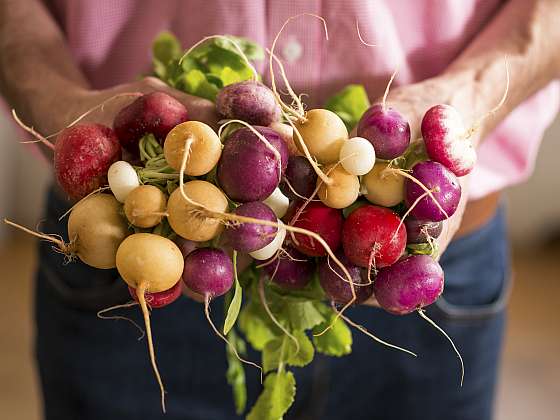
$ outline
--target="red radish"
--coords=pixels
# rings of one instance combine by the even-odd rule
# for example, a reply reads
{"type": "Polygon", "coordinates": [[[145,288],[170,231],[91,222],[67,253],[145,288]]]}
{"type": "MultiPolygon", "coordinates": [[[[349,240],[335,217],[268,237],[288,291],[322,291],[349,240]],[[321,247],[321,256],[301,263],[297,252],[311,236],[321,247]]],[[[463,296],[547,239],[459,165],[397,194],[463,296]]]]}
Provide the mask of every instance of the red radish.
{"type": "Polygon", "coordinates": [[[414,206],[410,214],[419,219],[437,222],[446,219],[454,214],[458,206],[461,196],[461,186],[456,176],[444,166],[437,162],[428,161],[418,163],[413,167],[411,175],[418,181],[431,191],[431,198],[427,193],[419,184],[407,178],[405,182],[405,204],[410,208],[414,206]]]}
{"type": "Polygon", "coordinates": [[[308,159],[302,156],[290,156],[285,173],[285,179],[280,188],[291,200],[310,197],[316,188],[317,180],[317,175],[311,164],[309,163],[308,159]]]}
{"type": "Polygon", "coordinates": [[[372,205],[365,205],[356,209],[349,215],[344,223],[342,234],[342,242],[345,254],[353,264],[366,268],[380,268],[388,266],[396,262],[404,252],[407,240],[405,227],[396,213],[389,209],[372,205]]]}
{"type": "MultiPolygon", "coordinates": [[[[310,202],[291,225],[317,233],[327,244],[331,250],[336,251],[340,245],[343,220],[342,212],[337,209],[330,208],[319,202],[310,202]]],[[[299,251],[309,256],[323,256],[327,255],[326,249],[319,243],[311,237],[298,233],[293,234],[294,242],[294,247],[299,251]]],[[[292,215],[297,214],[299,207],[294,207],[292,215]]]]}
{"type": "MultiPolygon", "coordinates": [[[[263,248],[274,240],[276,234],[278,229],[276,227],[251,223],[241,223],[233,225],[227,227],[223,233],[223,237],[225,244],[240,252],[252,252],[263,248]]],[[[266,204],[259,202],[243,203],[232,212],[237,215],[265,220],[276,223],[277,218],[273,211],[266,204]]]]}
{"type": "Polygon", "coordinates": [[[59,184],[71,199],[79,199],[107,184],[107,174],[110,166],[121,158],[121,148],[119,142],[112,129],[100,124],[87,123],[72,126],[63,130],[57,137],[54,154],[54,165],[56,177],[59,184]]]}
{"type": "Polygon", "coordinates": [[[301,253],[291,246],[284,248],[284,253],[280,252],[278,256],[264,263],[263,269],[268,275],[272,282],[286,289],[298,290],[304,287],[311,281],[315,266],[313,260],[301,253]]]}
{"type": "Polygon", "coordinates": [[[254,80],[248,80],[242,82],[231,84],[221,89],[216,98],[216,107],[219,114],[223,117],[229,119],[239,119],[247,122],[253,125],[267,126],[280,120],[281,111],[272,91],[262,83],[254,80]]]}
{"type": "MultiPolygon", "coordinates": [[[[167,290],[160,292],[156,292],[152,293],[146,292],[145,297],[146,303],[152,308],[160,308],[168,305],[172,303],[178,299],[181,294],[182,290],[182,286],[181,281],[178,281],[173,287],[167,290]]],[[[138,302],[138,299],[136,289],[130,286],[128,286],[129,293],[134,300],[138,302]]]]}
{"type": "Polygon", "coordinates": [[[226,253],[221,249],[209,248],[199,248],[189,253],[185,259],[184,268],[182,278],[186,286],[191,290],[209,299],[223,295],[232,287],[234,277],[232,261],[226,253]]]}
{"type": "Polygon", "coordinates": [[[151,92],[140,97],[120,111],[115,118],[113,125],[116,134],[120,141],[122,146],[134,155],[138,155],[138,142],[144,135],[150,133],[154,135],[162,144],[166,136],[172,128],[181,123],[187,121],[188,112],[185,106],[175,98],[163,92],[151,92]]]}
{"type": "MultiPolygon", "coordinates": [[[[320,264],[318,269],[320,284],[330,300],[336,303],[345,305],[351,301],[353,297],[350,283],[348,282],[339,266],[335,264],[326,257],[320,264]]],[[[367,300],[373,293],[373,284],[368,282],[367,278],[363,277],[361,268],[351,263],[345,255],[339,251],[336,255],[344,266],[346,267],[352,278],[354,285],[354,290],[356,297],[354,304],[360,304],[367,300]]]]}
{"type": "Polygon", "coordinates": [[[359,121],[357,131],[358,136],[362,137],[370,141],[374,148],[376,157],[380,159],[390,160],[402,155],[409,145],[411,133],[409,124],[403,116],[397,111],[382,104],[375,104],[367,110],[359,121]]]}
{"type": "Polygon", "coordinates": [[[270,196],[279,184],[281,175],[278,164],[281,163],[281,170],[284,171],[288,162],[288,150],[286,144],[277,132],[271,129],[257,126],[253,128],[264,137],[277,152],[272,151],[267,144],[248,128],[241,128],[232,133],[225,141],[223,150],[217,168],[217,177],[219,184],[229,198],[239,202],[261,201],[270,196]]]}
{"type": "Polygon", "coordinates": [[[450,105],[442,104],[434,106],[427,111],[422,120],[421,127],[421,131],[429,158],[442,164],[456,175],[460,177],[470,173],[474,167],[477,159],[476,151],[469,137],[468,132],[458,111],[450,105]]]}
{"type": "Polygon", "coordinates": [[[416,219],[412,217],[407,217],[405,223],[407,234],[407,243],[417,244],[429,242],[429,239],[437,239],[442,232],[443,226],[442,222],[434,222],[416,219]]]}

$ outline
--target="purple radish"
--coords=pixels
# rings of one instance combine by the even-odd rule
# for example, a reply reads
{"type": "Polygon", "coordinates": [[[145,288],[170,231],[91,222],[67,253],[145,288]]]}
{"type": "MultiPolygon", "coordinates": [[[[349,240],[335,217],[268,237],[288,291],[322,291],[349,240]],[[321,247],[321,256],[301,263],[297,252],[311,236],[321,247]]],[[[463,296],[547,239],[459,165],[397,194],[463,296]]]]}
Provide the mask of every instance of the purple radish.
{"type": "MultiPolygon", "coordinates": [[[[234,201],[242,202],[261,201],[271,195],[280,182],[280,173],[276,154],[254,133],[247,127],[236,130],[225,141],[223,150],[217,166],[217,178],[220,185],[228,197],[234,201]]],[[[288,162],[288,148],[284,141],[277,132],[266,127],[254,127],[280,154],[282,174],[286,167],[288,162]]]]}
{"type": "Polygon", "coordinates": [[[416,244],[424,243],[428,242],[428,237],[432,239],[438,238],[442,231],[443,226],[442,222],[435,222],[417,219],[412,217],[405,218],[405,223],[407,234],[407,243],[416,244]]]}
{"type": "MultiPolygon", "coordinates": [[[[330,300],[338,304],[346,304],[352,300],[352,295],[351,286],[342,270],[337,264],[325,257],[320,264],[318,269],[320,284],[330,300]]],[[[341,251],[335,255],[346,268],[351,276],[356,296],[355,304],[360,304],[367,300],[373,293],[373,284],[368,284],[368,279],[363,277],[361,268],[351,263],[341,251]]]]}
{"type": "Polygon", "coordinates": [[[374,294],[381,307],[392,314],[403,315],[425,307],[436,301],[443,291],[444,283],[444,274],[440,265],[428,255],[412,255],[401,260],[390,266],[380,269],[374,281],[374,294]]]}
{"type": "Polygon", "coordinates": [[[357,135],[370,141],[375,150],[376,158],[381,159],[390,160],[402,155],[409,145],[411,133],[409,124],[403,116],[397,111],[389,107],[385,107],[381,104],[375,104],[368,109],[363,115],[358,124],[357,135]]]}
{"type": "Polygon", "coordinates": [[[280,187],[283,193],[291,200],[301,199],[303,197],[307,198],[311,196],[316,187],[317,181],[317,175],[311,164],[309,163],[308,159],[302,156],[290,156],[288,162],[287,167],[284,174],[285,180],[280,187]]]}
{"type": "Polygon", "coordinates": [[[378,273],[374,282],[374,294],[380,306],[388,312],[397,315],[404,315],[415,311],[431,325],[439,331],[451,344],[460,361],[461,367],[461,386],[464,378],[464,363],[459,351],[447,333],[425,314],[424,308],[435,302],[443,292],[444,284],[444,271],[437,261],[426,255],[411,255],[388,267],[382,268],[378,273]]]}
{"type": "Polygon", "coordinates": [[[233,283],[234,275],[232,262],[228,255],[221,249],[207,247],[197,249],[189,253],[185,259],[184,268],[182,278],[187,288],[203,296],[208,300],[222,295],[229,291],[233,283]]]}
{"type": "Polygon", "coordinates": [[[223,88],[218,94],[216,100],[216,107],[218,112],[223,118],[232,119],[239,119],[247,122],[253,125],[267,126],[280,120],[281,113],[280,108],[271,90],[260,82],[252,80],[248,80],[242,82],[231,84],[223,88]]]}
{"type": "Polygon", "coordinates": [[[423,117],[421,125],[421,131],[429,158],[442,164],[456,175],[460,177],[470,173],[474,167],[477,159],[476,151],[472,143],[468,132],[459,113],[456,109],[449,105],[441,104],[430,108],[423,117]]]}
{"type": "Polygon", "coordinates": [[[183,104],[173,97],[163,92],[156,91],[142,96],[121,110],[115,118],[113,125],[114,130],[122,146],[134,155],[137,156],[139,152],[138,147],[139,140],[146,134],[150,133],[154,135],[162,144],[166,136],[172,128],[181,123],[187,121],[188,112],[183,104]]]}
{"type": "MultiPolygon", "coordinates": [[[[262,249],[273,241],[278,229],[276,227],[251,223],[242,223],[228,226],[223,233],[223,237],[225,244],[238,251],[247,253],[262,249]]],[[[249,202],[241,205],[232,212],[237,215],[264,220],[276,223],[277,219],[276,215],[266,204],[259,202],[249,202]]]]}
{"type": "Polygon", "coordinates": [[[308,257],[291,247],[287,247],[284,253],[280,253],[277,258],[274,258],[266,262],[263,268],[266,274],[268,275],[272,282],[286,289],[298,290],[304,287],[311,281],[315,266],[312,258],[308,257]]]}
{"type": "Polygon", "coordinates": [[[431,191],[433,198],[429,196],[422,187],[410,179],[406,179],[405,184],[405,204],[409,207],[414,206],[410,214],[418,219],[436,222],[444,220],[453,215],[457,209],[461,196],[461,187],[457,177],[443,165],[437,162],[431,161],[417,163],[413,168],[411,175],[418,181],[431,191]],[[424,198],[420,198],[423,194],[424,198]]]}

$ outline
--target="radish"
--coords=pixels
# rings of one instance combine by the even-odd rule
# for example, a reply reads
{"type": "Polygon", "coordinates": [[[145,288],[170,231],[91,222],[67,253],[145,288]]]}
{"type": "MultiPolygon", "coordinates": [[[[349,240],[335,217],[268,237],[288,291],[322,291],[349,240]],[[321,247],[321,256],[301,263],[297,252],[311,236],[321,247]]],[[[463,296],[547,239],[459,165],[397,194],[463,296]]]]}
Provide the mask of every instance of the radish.
{"type": "MultiPolygon", "coordinates": [[[[341,235],[343,220],[342,211],[328,207],[319,202],[310,202],[303,210],[296,220],[292,221],[291,225],[308,230],[317,234],[324,240],[331,250],[337,250],[341,242],[341,235]]],[[[298,233],[294,233],[292,237],[294,246],[297,250],[308,256],[323,256],[327,255],[327,250],[318,242],[311,237],[298,233]]],[[[293,208],[296,213],[300,210],[301,206],[293,208]]]]}
{"type": "MultiPolygon", "coordinates": [[[[223,237],[225,244],[240,252],[252,252],[261,249],[272,242],[277,232],[277,228],[271,226],[261,225],[250,223],[241,223],[228,226],[223,233],[223,237]]],[[[236,208],[232,213],[237,215],[276,222],[277,218],[273,211],[266,204],[259,202],[245,203],[236,208]]]]}
{"type": "Polygon", "coordinates": [[[185,174],[192,176],[199,176],[204,175],[211,171],[217,163],[221,155],[222,145],[219,137],[211,127],[199,121],[189,121],[179,124],[170,130],[165,139],[164,146],[164,155],[167,162],[172,168],[178,171],[180,170],[185,153],[185,146],[188,149],[186,167],[185,165],[185,174]]]}
{"type": "Polygon", "coordinates": [[[289,154],[291,156],[299,155],[299,151],[295,144],[293,140],[293,127],[286,123],[278,122],[274,122],[268,126],[278,133],[287,145],[289,154]]]}
{"type": "Polygon", "coordinates": [[[125,219],[121,216],[121,204],[110,194],[94,194],[78,202],[72,210],[68,220],[68,235],[73,252],[85,263],[95,268],[106,269],[115,268],[117,249],[128,234],[127,224],[125,219]]]}
{"type": "Polygon", "coordinates": [[[375,104],[367,110],[359,121],[357,131],[358,136],[365,138],[370,141],[375,150],[377,158],[381,159],[390,160],[402,155],[409,146],[411,133],[409,124],[403,116],[397,111],[391,108],[387,108],[384,104],[375,104]]]}
{"type": "Polygon", "coordinates": [[[427,111],[422,120],[421,127],[422,134],[428,155],[433,160],[442,164],[457,176],[463,176],[471,172],[476,162],[477,158],[476,151],[471,141],[460,114],[456,109],[449,105],[443,104],[433,106],[427,111]]]}
{"type": "Polygon", "coordinates": [[[388,170],[388,163],[378,162],[371,171],[362,177],[362,183],[366,199],[373,204],[388,207],[392,207],[398,204],[404,200],[405,179],[399,172],[388,170]]]}
{"type": "Polygon", "coordinates": [[[260,201],[270,196],[279,184],[281,174],[286,168],[288,161],[288,152],[286,144],[275,131],[266,127],[254,127],[254,129],[268,141],[273,150],[260,138],[248,128],[241,128],[232,133],[225,141],[223,151],[217,167],[217,178],[219,184],[230,199],[241,202],[260,201]]]}
{"type": "Polygon", "coordinates": [[[296,290],[304,287],[311,281],[315,267],[313,260],[301,253],[289,245],[284,251],[278,254],[279,255],[263,264],[263,269],[272,282],[286,289],[296,290]]]}
{"type": "Polygon", "coordinates": [[[359,137],[354,137],[343,143],[340,152],[339,159],[342,166],[348,173],[359,176],[364,175],[371,171],[375,163],[376,157],[375,151],[371,143],[366,139],[359,137]]]}
{"type": "Polygon", "coordinates": [[[317,175],[312,166],[306,158],[302,156],[290,156],[288,162],[284,177],[284,181],[281,185],[281,189],[291,200],[295,200],[299,198],[305,199],[311,197],[316,187],[317,179],[317,175]]]}
{"type": "Polygon", "coordinates": [[[388,267],[379,270],[374,283],[374,292],[377,300],[383,309],[397,315],[403,315],[432,304],[443,293],[444,281],[444,274],[440,265],[428,255],[412,255],[388,267]]]}
{"type": "Polygon", "coordinates": [[[138,176],[131,164],[125,161],[115,161],[109,168],[107,176],[109,185],[111,191],[119,202],[124,203],[127,196],[130,192],[140,185],[138,176]]]}
{"type": "Polygon", "coordinates": [[[216,107],[218,112],[223,118],[232,119],[239,119],[247,122],[253,125],[267,126],[274,122],[279,122],[281,114],[280,109],[271,90],[260,82],[253,80],[248,80],[228,85],[221,89],[216,98],[216,107]]]}
{"type": "MultiPolygon", "coordinates": [[[[168,220],[169,224],[176,234],[186,239],[197,242],[201,242],[211,240],[220,234],[223,229],[223,224],[218,220],[207,217],[199,212],[193,205],[185,200],[181,193],[180,187],[173,191],[169,198],[167,206],[168,220]]],[[[218,187],[206,181],[194,180],[184,184],[183,188],[185,193],[190,200],[203,205],[210,210],[218,212],[226,212],[228,208],[228,202],[226,197],[218,187]]]]}
{"type": "Polygon", "coordinates": [[[335,163],[339,160],[340,150],[345,141],[348,139],[348,132],[344,123],[334,112],[324,109],[313,109],[306,112],[304,118],[297,120],[294,124],[295,128],[294,133],[294,142],[300,151],[307,155],[308,153],[320,163],[324,164],[335,163]]]}
{"type": "Polygon", "coordinates": [[[117,114],[113,123],[113,127],[118,138],[122,146],[134,155],[137,156],[139,152],[138,145],[139,140],[146,134],[152,133],[161,143],[163,141],[170,130],[177,125],[187,120],[187,110],[183,104],[171,96],[163,92],[153,92],[141,96],[129,105],[125,107],[117,114]]]}
{"type": "Polygon", "coordinates": [[[408,178],[405,183],[405,204],[412,209],[410,213],[416,218],[436,222],[444,220],[452,216],[455,212],[458,206],[461,196],[461,186],[456,176],[444,166],[437,162],[427,161],[418,163],[412,169],[412,177],[425,186],[430,191],[430,195],[417,183],[408,178]]]}
{"type": "Polygon", "coordinates": [[[405,315],[417,310],[418,314],[444,335],[451,344],[460,361],[461,367],[461,386],[464,378],[464,366],[462,357],[452,340],[437,324],[426,315],[423,309],[436,301],[443,292],[444,284],[444,272],[438,262],[426,255],[411,255],[388,267],[382,269],[378,272],[374,284],[374,294],[380,306],[387,311],[396,315],[405,315]]]}
{"type": "Polygon", "coordinates": [[[98,124],[88,123],[75,125],[65,129],[57,136],[54,152],[54,168],[58,183],[70,198],[76,200],[81,198],[107,184],[107,174],[110,166],[121,158],[121,148],[115,133],[108,127],[98,124]]]}
{"type": "Polygon", "coordinates": [[[136,294],[143,314],[148,342],[148,346],[152,367],[160,388],[162,409],[165,413],[165,390],[155,359],[155,353],[152,339],[150,319],[145,294],[163,292],[172,288],[181,278],[184,264],[181,252],[177,246],[170,240],[158,235],[147,233],[138,233],[129,236],[119,246],[116,257],[116,264],[119,274],[128,285],[136,290],[136,294]]]}
{"type": "Polygon", "coordinates": [[[266,260],[272,257],[281,248],[283,243],[286,236],[286,229],[282,221],[277,220],[278,225],[277,232],[273,240],[269,244],[262,248],[258,250],[248,253],[251,257],[257,260],[266,260]]]}
{"type": "MultiPolygon", "coordinates": [[[[145,297],[146,303],[152,308],[160,308],[168,305],[174,302],[181,296],[182,290],[182,282],[179,280],[174,286],[167,290],[160,292],[150,293],[146,292],[145,297]]],[[[128,286],[129,293],[134,300],[138,302],[138,298],[136,290],[132,287],[128,286]]]]}
{"type": "Polygon", "coordinates": [[[284,217],[288,209],[289,205],[289,199],[281,192],[280,188],[276,188],[272,194],[263,201],[263,203],[269,206],[274,212],[277,217],[280,218],[284,217]]]}
{"type": "Polygon", "coordinates": [[[165,212],[167,199],[164,193],[158,188],[152,185],[140,185],[128,194],[124,204],[124,212],[127,218],[132,225],[143,228],[150,228],[158,225],[161,221],[165,212]]]}
{"type": "Polygon", "coordinates": [[[324,204],[332,208],[341,209],[349,206],[355,202],[358,197],[360,190],[360,183],[358,177],[349,173],[341,165],[335,164],[324,167],[329,179],[329,183],[325,183],[320,179],[317,180],[318,196],[324,204]]]}
{"type": "MultiPolygon", "coordinates": [[[[335,303],[344,305],[352,301],[353,296],[350,283],[345,278],[340,268],[332,263],[327,257],[321,261],[318,270],[320,283],[328,298],[335,303]]],[[[353,264],[349,260],[340,250],[336,255],[351,275],[356,297],[354,304],[360,304],[370,298],[373,293],[373,287],[372,283],[362,276],[362,272],[361,268],[353,264]]]]}
{"type": "Polygon", "coordinates": [[[364,205],[351,212],[345,221],[342,233],[342,241],[344,252],[350,262],[361,267],[377,269],[388,266],[396,262],[404,252],[406,245],[406,230],[399,217],[396,213],[389,209],[372,205],[364,205]]]}
{"type": "Polygon", "coordinates": [[[425,243],[433,239],[437,239],[441,233],[443,228],[442,222],[435,222],[416,219],[412,217],[408,217],[404,222],[406,227],[407,235],[407,242],[409,243],[416,244],[425,243]]]}
{"type": "Polygon", "coordinates": [[[221,296],[231,289],[234,277],[232,261],[229,257],[223,250],[215,248],[198,248],[187,255],[182,276],[183,281],[188,288],[193,291],[208,298],[213,298],[221,296]]]}

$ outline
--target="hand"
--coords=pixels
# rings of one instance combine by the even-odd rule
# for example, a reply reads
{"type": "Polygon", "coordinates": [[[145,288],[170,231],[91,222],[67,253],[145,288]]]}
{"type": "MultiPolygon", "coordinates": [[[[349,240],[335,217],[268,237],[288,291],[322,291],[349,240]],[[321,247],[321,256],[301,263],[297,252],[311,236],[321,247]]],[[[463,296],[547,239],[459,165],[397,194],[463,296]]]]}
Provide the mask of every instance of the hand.
{"type": "MultiPolygon", "coordinates": [[[[428,109],[437,104],[448,104],[454,106],[463,116],[466,128],[473,124],[473,116],[465,112],[471,106],[466,98],[458,98],[455,94],[456,90],[452,83],[443,78],[436,78],[410,85],[398,87],[391,90],[386,101],[386,105],[400,112],[409,122],[411,130],[411,141],[421,140],[421,132],[420,127],[423,116],[428,109]]],[[[437,240],[439,252],[438,258],[442,255],[458,229],[460,225],[467,201],[468,195],[468,176],[459,178],[462,190],[461,199],[457,210],[451,217],[443,222],[443,231],[437,240]]],[[[380,306],[373,296],[364,304],[374,306],[380,306]]],[[[473,140],[476,145],[479,140],[478,133],[474,133],[473,140]]],[[[377,101],[381,102],[382,98],[377,101]]]]}
{"type": "Polygon", "coordinates": [[[70,92],[64,92],[57,96],[55,103],[45,104],[36,104],[33,108],[32,122],[36,130],[45,136],[60,131],[80,116],[107,101],[103,107],[95,110],[81,121],[95,122],[112,127],[114,118],[121,109],[135,100],[135,95],[123,96],[110,100],[117,95],[125,93],[148,93],[154,91],[163,91],[174,97],[187,107],[189,119],[202,121],[217,129],[218,117],[215,110],[215,105],[210,101],[183,93],[168,86],[157,78],[147,77],[136,82],[120,85],[104,90],[86,90],[78,88],[70,92]]]}

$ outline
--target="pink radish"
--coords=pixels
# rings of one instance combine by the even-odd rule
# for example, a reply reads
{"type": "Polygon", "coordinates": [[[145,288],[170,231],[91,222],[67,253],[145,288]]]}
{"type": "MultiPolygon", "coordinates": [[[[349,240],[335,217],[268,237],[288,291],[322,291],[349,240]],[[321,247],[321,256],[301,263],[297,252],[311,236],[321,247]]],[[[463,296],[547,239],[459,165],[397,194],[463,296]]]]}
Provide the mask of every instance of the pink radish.
{"type": "Polygon", "coordinates": [[[476,151],[461,117],[458,111],[450,105],[441,104],[434,106],[427,111],[422,120],[421,127],[422,134],[428,155],[433,160],[442,164],[457,176],[463,176],[471,172],[475,165],[477,158],[476,151]]]}

